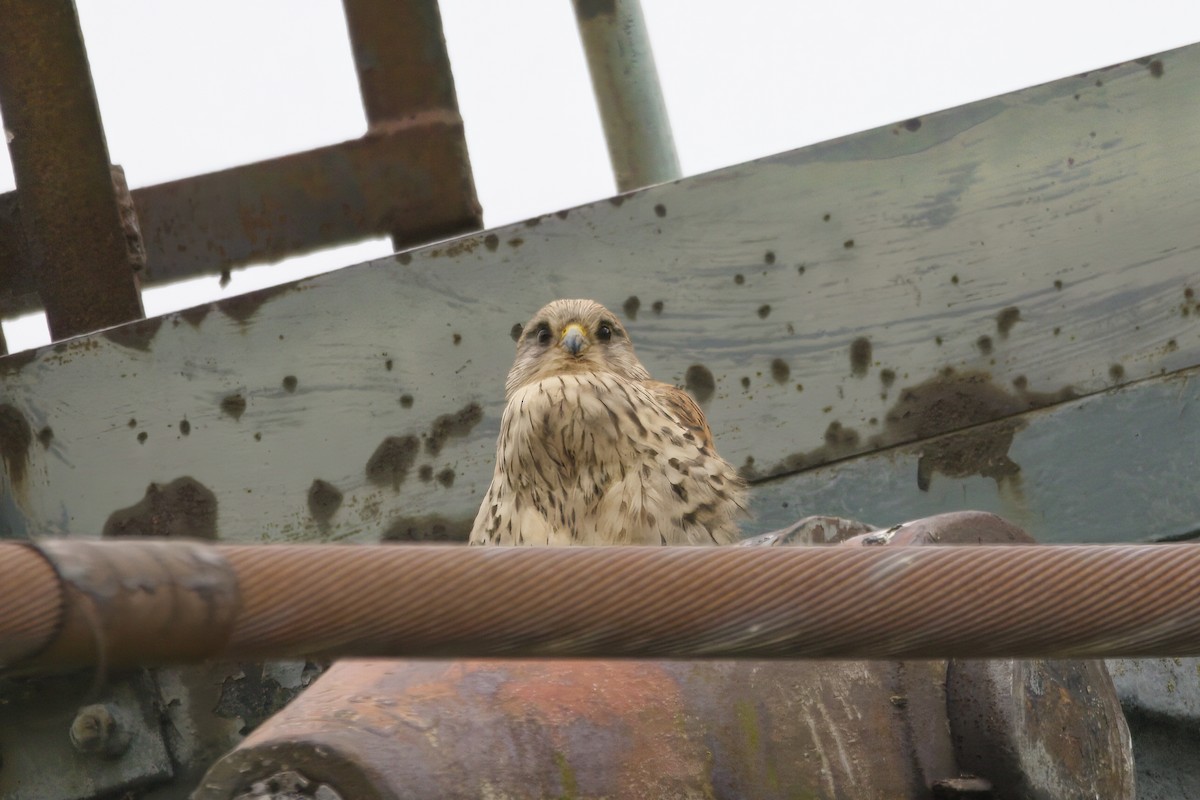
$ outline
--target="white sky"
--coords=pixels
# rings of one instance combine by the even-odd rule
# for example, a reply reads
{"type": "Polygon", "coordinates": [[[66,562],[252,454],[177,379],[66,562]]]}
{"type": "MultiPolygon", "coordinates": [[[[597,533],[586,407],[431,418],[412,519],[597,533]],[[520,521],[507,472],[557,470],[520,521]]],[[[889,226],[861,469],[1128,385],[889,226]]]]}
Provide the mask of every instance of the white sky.
{"type": "MultiPolygon", "coordinates": [[[[684,175],[695,174],[1200,41],[1200,2],[1175,0],[1115,7],[1082,0],[939,1],[850,0],[840,3],[786,2],[782,0],[642,0],[684,175]]],[[[133,188],[359,137],[365,128],[340,0],[77,0],[112,161],[122,165],[133,188]]],[[[615,191],[569,0],[441,0],[440,5],[478,192],[490,227],[610,196],[615,191]]],[[[387,254],[389,243],[379,240],[295,260],[296,264],[245,270],[222,292],[215,276],[145,293],[147,314],[154,315],[387,254]]],[[[11,352],[49,342],[43,318],[37,315],[3,323],[11,352]]],[[[0,192],[14,186],[7,158],[0,158],[0,192]]]]}

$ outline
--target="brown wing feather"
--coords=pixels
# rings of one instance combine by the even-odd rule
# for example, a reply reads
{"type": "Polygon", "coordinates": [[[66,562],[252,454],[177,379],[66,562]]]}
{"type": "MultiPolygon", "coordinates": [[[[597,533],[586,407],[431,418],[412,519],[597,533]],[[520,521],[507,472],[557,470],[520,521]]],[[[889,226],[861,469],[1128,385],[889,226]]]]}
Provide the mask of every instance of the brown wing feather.
{"type": "Polygon", "coordinates": [[[701,409],[686,391],[667,383],[651,380],[644,383],[679,421],[695,435],[700,444],[710,449],[714,448],[712,434],[701,409]]]}

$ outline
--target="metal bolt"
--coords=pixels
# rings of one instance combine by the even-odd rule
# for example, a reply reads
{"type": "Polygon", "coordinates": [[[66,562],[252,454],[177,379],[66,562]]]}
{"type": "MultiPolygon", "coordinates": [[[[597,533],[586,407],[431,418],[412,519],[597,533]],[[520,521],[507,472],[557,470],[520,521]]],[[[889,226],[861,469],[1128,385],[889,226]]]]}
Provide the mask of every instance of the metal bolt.
{"type": "Polygon", "coordinates": [[[127,725],[122,725],[122,714],[116,707],[104,704],[93,704],[79,709],[70,727],[70,739],[76,750],[81,753],[96,754],[109,758],[119,757],[128,749],[130,742],[130,733],[127,725]]]}

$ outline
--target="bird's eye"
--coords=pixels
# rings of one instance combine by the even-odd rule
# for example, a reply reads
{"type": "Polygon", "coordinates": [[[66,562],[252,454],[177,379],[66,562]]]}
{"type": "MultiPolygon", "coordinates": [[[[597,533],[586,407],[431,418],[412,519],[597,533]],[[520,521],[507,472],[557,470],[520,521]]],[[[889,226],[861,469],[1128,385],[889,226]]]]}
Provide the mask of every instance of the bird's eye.
{"type": "Polygon", "coordinates": [[[611,340],[613,333],[611,326],[605,323],[600,325],[597,330],[597,337],[602,341],[607,341],[611,340]]]}
{"type": "Polygon", "coordinates": [[[553,337],[550,330],[546,327],[540,327],[537,332],[537,340],[540,345],[547,346],[551,343],[553,337]]]}

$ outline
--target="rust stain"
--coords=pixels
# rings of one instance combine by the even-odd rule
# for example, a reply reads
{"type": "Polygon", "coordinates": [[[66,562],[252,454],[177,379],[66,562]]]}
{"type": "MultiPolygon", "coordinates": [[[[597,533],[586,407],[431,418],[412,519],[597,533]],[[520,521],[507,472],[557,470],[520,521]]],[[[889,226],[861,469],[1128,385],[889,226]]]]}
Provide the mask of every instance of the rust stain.
{"type": "MultiPolygon", "coordinates": [[[[697,786],[697,780],[706,785],[709,779],[696,775],[697,766],[705,761],[701,742],[692,740],[683,721],[687,709],[679,682],[668,665],[655,662],[578,661],[558,663],[520,662],[506,672],[506,679],[499,683],[493,700],[497,709],[511,719],[533,721],[550,733],[551,741],[567,764],[589,760],[589,752],[579,750],[584,740],[571,732],[591,730],[617,732],[625,744],[613,755],[617,771],[615,797],[653,797],[666,786],[697,786]]],[[[711,796],[711,786],[707,790],[702,796],[711,796]]]]}
{"type": "Polygon", "coordinates": [[[102,537],[172,537],[217,540],[217,498],[212,492],[193,478],[184,476],[165,485],[150,483],[142,500],[133,506],[113,512],[103,526],[102,537]]]}

